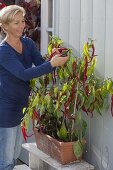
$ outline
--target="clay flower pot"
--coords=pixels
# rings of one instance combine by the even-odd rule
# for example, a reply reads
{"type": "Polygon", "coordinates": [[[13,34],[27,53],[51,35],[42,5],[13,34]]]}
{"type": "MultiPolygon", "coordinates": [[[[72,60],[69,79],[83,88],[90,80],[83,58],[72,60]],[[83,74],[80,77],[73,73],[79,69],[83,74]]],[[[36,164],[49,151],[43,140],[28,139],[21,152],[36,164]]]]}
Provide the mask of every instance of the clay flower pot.
{"type": "Polygon", "coordinates": [[[80,162],[82,157],[81,157],[77,159],[74,153],[73,146],[75,142],[61,142],[57,140],[50,136],[43,133],[39,133],[37,129],[38,128],[34,128],[34,132],[36,141],[37,147],[45,153],[62,164],[68,164],[74,162],[80,162]]]}

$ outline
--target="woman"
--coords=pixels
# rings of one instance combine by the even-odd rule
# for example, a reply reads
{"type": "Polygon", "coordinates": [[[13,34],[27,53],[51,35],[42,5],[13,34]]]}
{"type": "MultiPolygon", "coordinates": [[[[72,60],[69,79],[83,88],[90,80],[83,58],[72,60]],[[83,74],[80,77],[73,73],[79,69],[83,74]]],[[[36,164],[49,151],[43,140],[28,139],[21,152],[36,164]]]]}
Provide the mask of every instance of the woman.
{"type": "Polygon", "coordinates": [[[45,62],[42,58],[34,43],[31,39],[26,37],[21,37],[25,26],[25,22],[24,18],[25,14],[25,10],[21,7],[16,5],[11,5],[4,8],[0,11],[0,24],[6,35],[5,39],[1,42],[0,47],[0,170],[12,170],[19,155],[23,138],[22,139],[20,124],[23,117],[22,109],[28,105],[28,97],[30,92],[29,81],[33,78],[35,78],[45,74],[47,74],[53,71],[55,67],[63,65],[68,59],[68,57],[60,57],[60,53],[53,57],[51,61],[45,62]],[[36,66],[32,68],[32,62],[36,66]]]}

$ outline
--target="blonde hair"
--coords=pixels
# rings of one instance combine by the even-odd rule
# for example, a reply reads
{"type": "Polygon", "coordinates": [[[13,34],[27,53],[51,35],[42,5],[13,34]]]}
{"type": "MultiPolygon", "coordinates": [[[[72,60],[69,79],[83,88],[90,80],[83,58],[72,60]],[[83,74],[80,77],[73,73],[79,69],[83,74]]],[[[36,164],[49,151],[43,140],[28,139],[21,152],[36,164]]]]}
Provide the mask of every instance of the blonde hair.
{"type": "Polygon", "coordinates": [[[0,25],[2,28],[3,24],[7,24],[11,22],[12,20],[13,22],[14,17],[18,12],[22,12],[23,14],[23,16],[25,16],[25,12],[24,8],[17,5],[10,5],[5,7],[1,10],[0,11],[0,25]]]}

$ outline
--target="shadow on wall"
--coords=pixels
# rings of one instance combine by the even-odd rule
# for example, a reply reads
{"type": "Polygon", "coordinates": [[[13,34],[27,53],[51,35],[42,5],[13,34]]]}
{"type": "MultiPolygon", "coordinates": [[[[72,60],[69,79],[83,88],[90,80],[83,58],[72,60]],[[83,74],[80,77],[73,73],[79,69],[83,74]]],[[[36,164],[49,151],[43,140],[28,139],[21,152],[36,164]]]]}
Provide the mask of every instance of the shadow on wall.
{"type": "Polygon", "coordinates": [[[92,151],[91,156],[91,160],[92,160],[96,170],[111,170],[113,169],[110,169],[109,162],[109,150],[107,146],[106,145],[104,149],[103,152],[101,148],[100,150],[94,145],[92,145],[91,148],[91,153],[92,151]]]}

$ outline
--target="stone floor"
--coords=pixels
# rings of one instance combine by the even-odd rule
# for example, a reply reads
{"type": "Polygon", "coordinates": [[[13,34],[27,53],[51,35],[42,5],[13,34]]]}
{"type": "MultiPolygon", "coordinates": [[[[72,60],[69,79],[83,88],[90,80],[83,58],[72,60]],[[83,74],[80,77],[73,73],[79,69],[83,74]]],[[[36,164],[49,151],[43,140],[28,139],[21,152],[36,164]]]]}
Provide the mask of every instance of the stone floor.
{"type": "Polygon", "coordinates": [[[17,163],[16,165],[20,165],[25,164],[20,160],[18,158],[17,163]]]}

